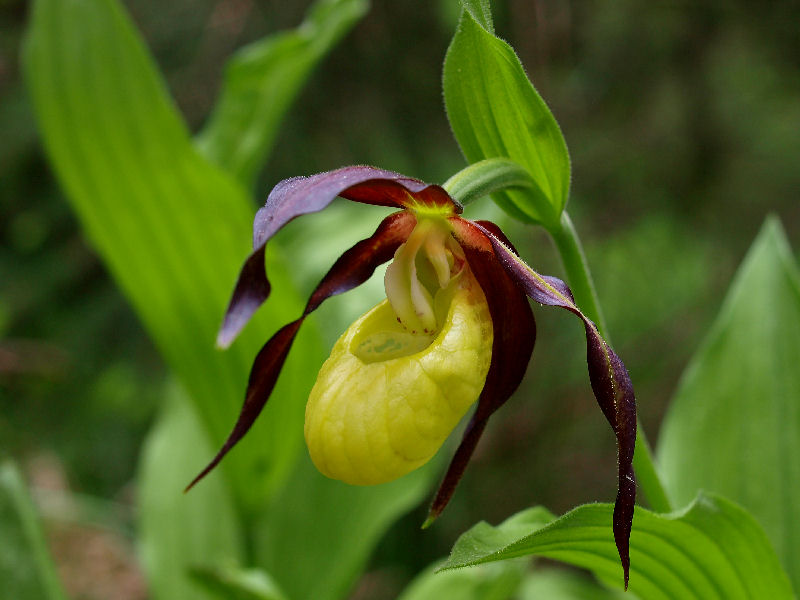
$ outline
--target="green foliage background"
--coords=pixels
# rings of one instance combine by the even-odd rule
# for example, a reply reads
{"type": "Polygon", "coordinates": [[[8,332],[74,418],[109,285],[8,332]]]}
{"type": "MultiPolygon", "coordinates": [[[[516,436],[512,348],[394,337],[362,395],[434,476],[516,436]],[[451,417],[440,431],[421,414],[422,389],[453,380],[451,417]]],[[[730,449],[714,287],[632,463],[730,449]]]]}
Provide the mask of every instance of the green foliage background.
{"type": "MultiPolygon", "coordinates": [[[[680,374],[711,324],[735,269],[769,212],[779,215],[790,240],[800,240],[800,170],[800,47],[796,33],[800,9],[790,1],[759,8],[747,2],[699,3],[679,7],[601,0],[580,4],[495,2],[496,33],[510,41],[560,124],[569,145],[573,171],[569,210],[581,230],[615,345],[633,375],[645,427],[653,439],[680,374]]],[[[126,504],[144,434],[152,425],[167,389],[165,368],[138,321],[83,236],[44,159],[19,69],[19,43],[29,10],[27,2],[8,0],[0,4],[0,435],[2,451],[32,465],[42,455],[56,456],[73,490],[126,504]]],[[[279,131],[270,160],[252,173],[258,199],[280,178],[356,163],[370,163],[440,183],[465,164],[450,133],[441,100],[441,63],[458,16],[456,1],[414,4],[378,3],[313,74],[279,131]]],[[[496,417],[446,516],[426,534],[417,531],[424,509],[401,520],[383,540],[359,589],[395,592],[414,574],[447,552],[456,536],[480,518],[494,523],[534,503],[558,513],[585,501],[613,498],[614,462],[612,438],[598,415],[583,375],[581,331],[564,315],[539,318],[540,339],[524,387],[496,417]]],[[[125,4],[165,74],[171,92],[193,132],[205,124],[222,80],[222,67],[234,49],[269,32],[296,26],[306,8],[303,3],[127,0],[125,4]]],[[[290,250],[314,239],[295,283],[304,292],[337,252],[358,235],[327,234],[322,217],[307,230],[290,229],[283,240],[290,250]]],[[[540,271],[559,274],[559,262],[545,235],[515,226],[486,202],[473,208],[503,222],[524,256],[540,271]]],[[[318,326],[329,344],[338,334],[336,314],[357,314],[370,303],[370,290],[333,301],[319,313],[318,326]]],[[[130,541],[131,518],[105,506],[100,515],[130,541]]]]}

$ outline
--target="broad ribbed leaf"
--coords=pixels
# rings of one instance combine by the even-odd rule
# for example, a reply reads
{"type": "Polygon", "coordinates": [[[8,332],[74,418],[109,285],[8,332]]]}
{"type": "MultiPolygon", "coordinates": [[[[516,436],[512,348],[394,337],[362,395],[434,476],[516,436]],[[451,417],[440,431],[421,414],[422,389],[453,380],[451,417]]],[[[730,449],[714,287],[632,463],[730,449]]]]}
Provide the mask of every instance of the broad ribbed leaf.
{"type": "Polygon", "coordinates": [[[527,169],[535,186],[524,190],[510,190],[495,193],[493,197],[509,214],[523,220],[556,228],[568,197],[570,178],[569,156],[561,131],[549,110],[528,79],[519,60],[511,47],[486,28],[491,25],[486,3],[474,1],[465,3],[458,28],[445,57],[443,80],[445,102],[449,120],[456,138],[467,160],[472,163],[488,158],[503,157],[512,159],[527,169]]]}
{"type": "MultiPolygon", "coordinates": [[[[629,590],[641,598],[649,600],[695,599],[699,600],[788,599],[794,598],[789,580],[763,530],[748,512],[720,496],[699,496],[685,512],[668,515],[659,514],[637,507],[630,542],[631,565],[629,590]]],[[[615,544],[607,525],[613,510],[609,504],[592,504],[579,507],[543,527],[534,521],[525,532],[512,520],[494,528],[481,522],[459,538],[444,568],[448,569],[532,555],[556,559],[593,571],[597,577],[612,587],[621,587],[622,579],[615,544]]]]}
{"type": "Polygon", "coordinates": [[[14,465],[9,461],[4,461],[0,466],[0,597],[11,599],[61,600],[65,598],[42,532],[35,508],[20,474],[14,465]]]}
{"type": "Polygon", "coordinates": [[[687,369],[669,411],[660,437],[659,456],[669,492],[677,504],[685,504],[699,488],[724,494],[748,509],[762,524],[796,587],[800,589],[800,402],[800,279],[797,266],[778,220],[773,217],[766,222],[739,270],[709,335],[687,369]]]}
{"type": "Polygon", "coordinates": [[[294,30],[275,34],[241,49],[227,64],[221,96],[208,123],[198,138],[199,149],[211,160],[231,172],[246,185],[251,184],[271,149],[282,119],[294,99],[314,68],[320,61],[367,11],[367,0],[318,0],[310,9],[304,22],[294,30]]]}
{"type": "MultiPolygon", "coordinates": [[[[196,153],[187,130],[171,102],[147,52],[116,0],[39,0],[35,3],[25,53],[25,72],[44,141],[61,184],[94,245],[138,313],[163,355],[184,383],[213,442],[221,445],[241,406],[250,362],[261,344],[279,326],[295,317],[300,302],[291,292],[291,284],[279,260],[270,269],[277,292],[242,341],[225,354],[214,350],[215,334],[241,263],[250,250],[252,206],[242,186],[196,153]]],[[[304,401],[311,384],[290,359],[288,370],[298,369],[282,378],[276,393],[282,398],[267,408],[268,416],[259,422],[252,442],[246,439],[225,467],[233,475],[239,496],[252,506],[260,506],[269,488],[280,480],[301,446],[304,401]]],[[[323,357],[311,328],[298,341],[295,349],[309,360],[323,357]]]]}
{"type": "Polygon", "coordinates": [[[152,596],[156,600],[168,600],[180,598],[197,598],[201,600],[220,600],[229,596],[205,591],[190,577],[190,569],[200,565],[209,567],[221,564],[242,564],[245,553],[244,536],[229,487],[220,479],[211,479],[190,494],[181,494],[188,473],[196,472],[213,449],[206,433],[186,395],[177,389],[172,389],[159,419],[143,446],[138,482],[139,530],[139,546],[141,563],[145,570],[152,596]]]}

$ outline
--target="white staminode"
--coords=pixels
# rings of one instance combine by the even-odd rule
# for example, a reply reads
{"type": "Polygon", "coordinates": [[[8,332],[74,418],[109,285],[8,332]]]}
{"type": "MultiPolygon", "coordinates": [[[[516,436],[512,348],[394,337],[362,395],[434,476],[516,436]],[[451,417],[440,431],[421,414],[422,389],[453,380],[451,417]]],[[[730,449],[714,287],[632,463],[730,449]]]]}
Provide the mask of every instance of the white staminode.
{"type": "Polygon", "coordinates": [[[418,221],[407,241],[397,249],[393,261],[387,269],[385,277],[385,288],[387,297],[398,319],[410,333],[432,333],[438,330],[440,325],[437,321],[435,306],[435,297],[438,291],[447,287],[452,277],[460,272],[464,264],[463,251],[451,235],[451,229],[447,220],[440,217],[418,217],[418,221]]]}

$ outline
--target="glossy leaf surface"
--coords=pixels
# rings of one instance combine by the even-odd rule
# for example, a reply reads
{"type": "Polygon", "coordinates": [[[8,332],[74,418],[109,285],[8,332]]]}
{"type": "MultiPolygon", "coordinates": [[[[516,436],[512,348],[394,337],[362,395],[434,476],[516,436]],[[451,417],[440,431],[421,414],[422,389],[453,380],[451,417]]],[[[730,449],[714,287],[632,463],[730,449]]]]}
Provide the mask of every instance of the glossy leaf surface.
{"type": "Polygon", "coordinates": [[[239,50],[227,64],[221,95],[207,125],[197,139],[199,149],[211,160],[233,174],[246,185],[252,184],[270,151],[284,115],[315,67],[366,12],[368,5],[367,0],[318,0],[311,8],[302,24],[294,30],[278,33],[253,43],[239,50]]]}
{"type": "MultiPolygon", "coordinates": [[[[791,585],[763,531],[753,517],[732,502],[716,496],[700,496],[686,511],[669,515],[659,515],[637,506],[630,543],[631,555],[630,591],[639,597],[651,600],[695,599],[699,600],[770,599],[792,599],[791,585]]],[[[532,555],[556,559],[591,570],[598,578],[612,587],[621,587],[622,579],[615,544],[608,527],[613,507],[607,504],[592,504],[578,507],[545,526],[533,519],[525,531],[524,519],[518,515],[496,527],[481,522],[459,538],[444,568],[452,568],[532,555]]]]}
{"type": "Polygon", "coordinates": [[[5,461],[0,464],[0,597],[12,599],[65,600],[65,596],[48,550],[35,507],[19,471],[10,461],[5,461]]]}
{"type": "Polygon", "coordinates": [[[800,277],[797,266],[778,219],[770,218],[766,222],[739,269],[718,316],[703,345],[687,368],[666,419],[660,439],[659,454],[668,490],[677,504],[684,504],[700,489],[721,493],[744,506],[761,522],[793,580],[796,589],[800,586],[800,435],[800,370],[796,367],[800,353],[800,277]]]}
{"type": "Polygon", "coordinates": [[[549,110],[532,85],[512,48],[489,31],[490,21],[487,4],[480,2],[467,2],[457,30],[445,58],[443,80],[445,102],[449,120],[456,138],[467,160],[472,163],[488,158],[503,157],[512,159],[528,170],[535,185],[529,189],[498,192],[493,196],[509,214],[525,221],[556,227],[569,193],[570,167],[568,152],[561,131],[549,110]]]}
{"type": "MultiPolygon", "coordinates": [[[[296,316],[297,299],[281,262],[272,256],[271,274],[276,287],[269,309],[230,352],[220,354],[212,345],[239,266],[249,252],[253,207],[244,189],[235,180],[198,155],[144,46],[118,3],[112,0],[39,0],[34,6],[24,57],[25,72],[44,142],[61,183],[92,242],[139,315],[162,354],[185,385],[213,442],[222,443],[241,405],[250,359],[273,330],[296,316]]],[[[237,494],[245,504],[258,505],[285,473],[302,444],[303,405],[310,385],[290,363],[287,374],[278,385],[283,401],[267,408],[271,416],[258,422],[256,440],[244,442],[225,467],[236,483],[237,494]]],[[[311,328],[297,340],[298,350],[309,358],[323,356],[311,328]]]]}

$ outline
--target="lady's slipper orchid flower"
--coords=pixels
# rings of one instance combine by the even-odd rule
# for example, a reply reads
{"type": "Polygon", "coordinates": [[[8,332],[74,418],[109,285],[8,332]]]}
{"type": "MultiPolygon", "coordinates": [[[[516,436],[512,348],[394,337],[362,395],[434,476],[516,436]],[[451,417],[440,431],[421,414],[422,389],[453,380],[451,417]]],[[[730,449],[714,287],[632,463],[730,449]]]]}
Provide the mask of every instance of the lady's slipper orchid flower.
{"type": "Polygon", "coordinates": [[[277,184],[254,220],[254,250],[244,264],[218,336],[218,345],[227,347],[271,292],[265,269],[265,244],[282,227],[297,216],[322,210],[338,196],[352,201],[401,209],[385,218],[372,236],[357,243],[340,257],[313,292],[302,315],[278,331],[259,352],[254,361],[242,410],[231,434],[217,455],[189,486],[202,479],[247,432],[269,398],[300,325],[326,299],[364,283],[379,265],[391,260],[384,277],[387,299],[356,321],[340,338],[319,374],[306,408],[305,436],[312,460],[323,474],[355,485],[375,484],[392,480],[424,464],[434,455],[476,399],[478,403],[431,506],[427,524],[436,518],[448,503],[490,417],[511,395],[520,383],[532,353],[535,337],[535,324],[528,297],[541,304],[565,308],[581,319],[586,332],[589,375],[595,397],[616,435],[618,450],[618,490],[612,527],[628,585],[628,546],[635,495],[632,462],[636,432],[636,409],[632,386],[624,365],[576,305],[568,287],[558,278],[539,275],[523,262],[501,230],[491,222],[467,220],[459,216],[463,208],[440,187],[369,166],[352,166],[311,176],[288,179],[277,184]]]}

